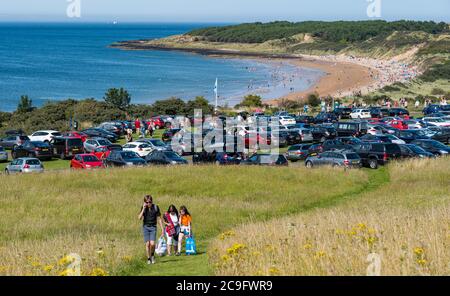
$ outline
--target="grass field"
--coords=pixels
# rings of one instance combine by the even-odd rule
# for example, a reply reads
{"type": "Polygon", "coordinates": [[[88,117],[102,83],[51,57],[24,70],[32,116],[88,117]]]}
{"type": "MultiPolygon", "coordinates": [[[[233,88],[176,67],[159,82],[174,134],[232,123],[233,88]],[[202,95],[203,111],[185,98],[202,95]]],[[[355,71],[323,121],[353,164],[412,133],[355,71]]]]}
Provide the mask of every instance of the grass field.
{"type": "Polygon", "coordinates": [[[96,267],[110,274],[204,275],[213,273],[205,252],[209,241],[222,232],[236,226],[288,215],[317,206],[332,204],[335,200],[352,193],[361,192],[371,179],[365,171],[338,171],[330,169],[308,171],[304,168],[287,168],[188,166],[184,167],[121,169],[83,172],[59,171],[36,175],[0,176],[0,274],[58,274],[64,270],[66,261],[58,262],[64,255],[74,252],[80,254],[83,260],[82,269],[83,274],[91,274],[96,267]],[[176,257],[164,258],[159,265],[147,266],[144,259],[144,251],[137,214],[142,204],[142,196],[148,193],[153,194],[157,203],[165,210],[170,203],[187,205],[193,216],[193,230],[198,240],[200,255],[191,257],[176,257]]]}
{"type": "Polygon", "coordinates": [[[217,275],[366,275],[371,259],[381,258],[380,275],[450,275],[450,173],[450,159],[443,160],[414,161],[404,163],[392,164],[389,168],[390,182],[374,190],[360,194],[357,198],[343,200],[338,206],[327,209],[314,210],[270,222],[258,223],[242,226],[224,235],[219,236],[210,246],[209,253],[217,275]]]}

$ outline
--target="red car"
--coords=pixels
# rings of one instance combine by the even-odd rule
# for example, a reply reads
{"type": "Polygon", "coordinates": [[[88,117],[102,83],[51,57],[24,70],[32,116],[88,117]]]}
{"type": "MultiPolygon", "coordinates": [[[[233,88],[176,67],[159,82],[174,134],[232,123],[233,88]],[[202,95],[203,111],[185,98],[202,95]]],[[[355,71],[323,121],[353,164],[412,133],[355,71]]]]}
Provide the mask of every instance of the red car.
{"type": "Polygon", "coordinates": [[[77,155],[72,159],[70,164],[70,168],[75,169],[83,169],[100,168],[104,168],[104,164],[103,163],[99,158],[92,154],[80,154],[78,155],[77,155]]]}
{"type": "Polygon", "coordinates": [[[122,150],[122,147],[119,145],[112,145],[108,146],[100,146],[96,148],[92,154],[96,156],[98,159],[102,160],[106,159],[113,150],[122,150]]]}
{"type": "Polygon", "coordinates": [[[404,122],[401,120],[399,120],[395,119],[397,120],[392,120],[386,123],[392,127],[396,128],[400,130],[406,130],[408,129],[408,125],[404,122]]]}
{"type": "Polygon", "coordinates": [[[165,124],[164,120],[160,117],[154,117],[152,118],[151,118],[149,123],[152,122],[155,127],[155,129],[161,129],[165,128],[165,124]]]}
{"type": "Polygon", "coordinates": [[[252,132],[250,133],[246,133],[245,136],[244,140],[245,144],[245,147],[248,148],[254,147],[257,144],[263,144],[270,145],[271,143],[271,139],[269,138],[267,139],[259,134],[260,133],[252,132]]]}
{"type": "Polygon", "coordinates": [[[70,132],[64,132],[62,135],[66,137],[70,137],[77,138],[81,139],[83,142],[84,143],[88,137],[89,136],[82,132],[72,131],[68,131],[70,132]]]}

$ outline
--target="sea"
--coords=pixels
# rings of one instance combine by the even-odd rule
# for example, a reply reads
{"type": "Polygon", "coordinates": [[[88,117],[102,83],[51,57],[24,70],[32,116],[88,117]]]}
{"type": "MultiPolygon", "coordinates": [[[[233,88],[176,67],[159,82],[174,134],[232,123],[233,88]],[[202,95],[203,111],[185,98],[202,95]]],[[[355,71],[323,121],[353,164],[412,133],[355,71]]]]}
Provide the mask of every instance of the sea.
{"type": "Polygon", "coordinates": [[[118,41],[160,38],[176,34],[182,34],[198,28],[222,24],[209,24],[191,23],[187,24],[123,23],[0,23],[0,111],[14,111],[17,107],[20,96],[27,95],[33,101],[33,105],[38,107],[49,101],[92,98],[102,100],[107,89],[123,87],[131,94],[132,103],[147,104],[172,97],[189,100],[202,95],[214,104],[215,100],[214,84],[218,79],[218,105],[232,107],[248,94],[257,94],[266,99],[279,98],[292,92],[306,90],[312,86],[325,74],[317,69],[301,68],[294,66],[288,62],[270,61],[258,59],[230,58],[211,57],[192,53],[169,51],[129,51],[108,47],[113,43],[118,41]]]}

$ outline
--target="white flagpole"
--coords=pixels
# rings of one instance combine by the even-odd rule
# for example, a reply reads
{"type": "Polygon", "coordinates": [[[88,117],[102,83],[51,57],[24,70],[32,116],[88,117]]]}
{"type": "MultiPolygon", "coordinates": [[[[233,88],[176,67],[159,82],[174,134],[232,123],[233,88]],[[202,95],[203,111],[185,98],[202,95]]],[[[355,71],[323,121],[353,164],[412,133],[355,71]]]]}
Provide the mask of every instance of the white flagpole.
{"type": "Polygon", "coordinates": [[[218,108],[218,78],[216,78],[215,87],[214,86],[215,98],[215,109],[217,112],[218,108]]]}

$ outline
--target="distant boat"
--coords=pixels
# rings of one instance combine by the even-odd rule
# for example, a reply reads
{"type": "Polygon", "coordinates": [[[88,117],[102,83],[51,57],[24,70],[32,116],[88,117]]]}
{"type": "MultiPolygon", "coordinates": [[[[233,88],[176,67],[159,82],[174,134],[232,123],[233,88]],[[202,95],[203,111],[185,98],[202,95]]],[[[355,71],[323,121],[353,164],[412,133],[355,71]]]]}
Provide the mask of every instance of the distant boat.
{"type": "Polygon", "coordinates": [[[118,24],[118,21],[112,21],[114,22],[111,24],[116,25],[118,24]]]}

